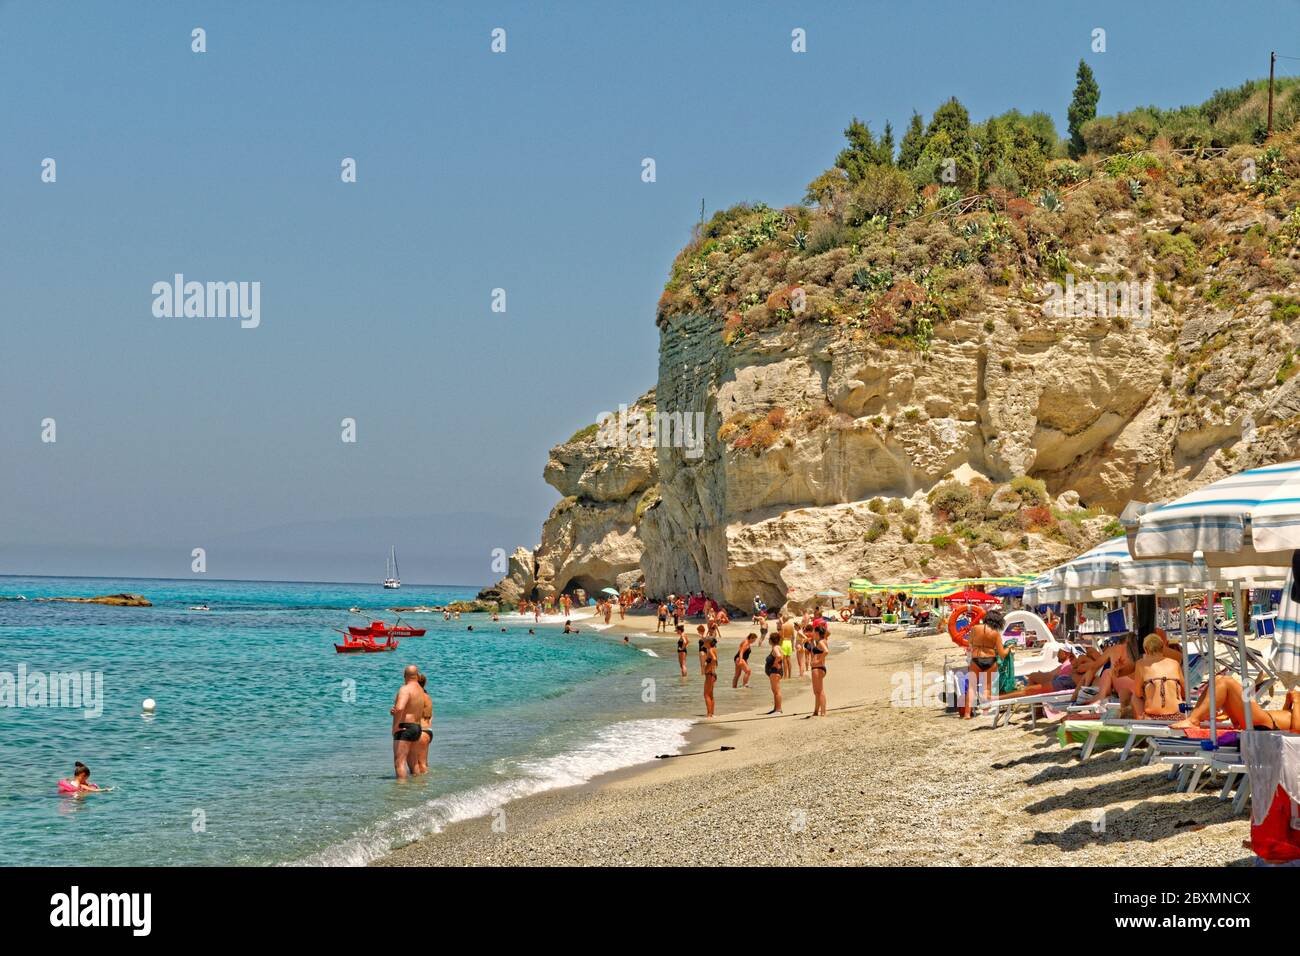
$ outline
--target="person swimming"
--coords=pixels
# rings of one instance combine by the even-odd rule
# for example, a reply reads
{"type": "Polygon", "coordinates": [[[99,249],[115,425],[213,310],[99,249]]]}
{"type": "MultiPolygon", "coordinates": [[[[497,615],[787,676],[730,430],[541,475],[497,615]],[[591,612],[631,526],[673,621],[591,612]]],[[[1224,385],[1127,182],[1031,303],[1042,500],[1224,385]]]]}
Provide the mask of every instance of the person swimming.
{"type": "Polygon", "coordinates": [[[77,760],[74,767],[74,773],[71,780],[59,780],[58,787],[60,792],[68,793],[110,792],[112,788],[103,788],[89,782],[90,770],[88,766],[77,760]]]}

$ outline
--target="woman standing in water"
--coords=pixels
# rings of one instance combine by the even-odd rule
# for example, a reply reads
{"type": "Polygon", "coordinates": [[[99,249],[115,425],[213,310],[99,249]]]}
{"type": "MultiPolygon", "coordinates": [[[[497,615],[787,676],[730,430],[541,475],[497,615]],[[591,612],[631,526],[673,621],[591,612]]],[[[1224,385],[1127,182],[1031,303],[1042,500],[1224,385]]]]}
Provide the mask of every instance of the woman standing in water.
{"type": "Polygon", "coordinates": [[[718,656],[717,651],[718,639],[714,637],[707,640],[706,644],[705,661],[704,697],[706,708],[706,717],[714,717],[714,688],[716,684],[718,669],[718,656]]]}
{"type": "Polygon", "coordinates": [[[823,620],[805,630],[805,647],[808,656],[814,699],[814,707],[813,716],[826,716],[826,708],[825,677],[827,673],[826,662],[829,648],[828,643],[828,627],[823,620]]]}
{"type": "Polygon", "coordinates": [[[420,738],[411,749],[410,769],[412,774],[417,775],[428,772],[428,751],[431,743],[433,731],[431,726],[433,713],[432,701],[426,689],[427,681],[426,675],[420,673],[418,680],[424,699],[420,722],[421,728],[420,738]]]}
{"type": "Polygon", "coordinates": [[[765,674],[768,676],[773,695],[773,708],[768,715],[782,714],[781,680],[784,670],[784,665],[779,632],[772,634],[769,639],[771,649],[765,660],[765,674]]]}
{"type": "Polygon", "coordinates": [[[700,672],[703,676],[706,672],[707,654],[707,641],[705,625],[697,625],[698,645],[698,651],[700,663],[700,672]]]}
{"type": "Polygon", "coordinates": [[[748,662],[752,647],[757,639],[757,634],[749,633],[743,638],[733,659],[735,666],[735,673],[733,679],[733,689],[738,687],[743,672],[744,678],[744,687],[748,688],[751,674],[751,669],[748,662]]]}
{"type": "Polygon", "coordinates": [[[676,645],[678,658],[682,677],[687,677],[687,669],[686,662],[688,650],[688,640],[685,633],[685,624],[677,624],[676,629],[677,641],[676,645]]]}

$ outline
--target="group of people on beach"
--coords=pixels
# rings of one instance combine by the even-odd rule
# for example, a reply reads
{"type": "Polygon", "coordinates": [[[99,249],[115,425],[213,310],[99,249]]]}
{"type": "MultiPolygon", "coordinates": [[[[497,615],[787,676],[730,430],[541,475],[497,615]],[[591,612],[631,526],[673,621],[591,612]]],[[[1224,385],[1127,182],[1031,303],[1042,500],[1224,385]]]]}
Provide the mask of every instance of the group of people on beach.
{"type": "MultiPolygon", "coordinates": [[[[1027,685],[1011,692],[994,693],[997,667],[1011,652],[1002,639],[1003,615],[995,609],[968,632],[971,655],[967,697],[960,716],[969,720],[973,715],[976,692],[988,699],[1010,699],[1071,691],[1070,704],[1118,700],[1121,715],[1150,722],[1167,722],[1174,731],[1198,728],[1211,718],[1208,685],[1193,708],[1184,713],[1189,696],[1182,664],[1183,649],[1159,626],[1139,640],[1137,632],[1122,633],[1096,647],[1058,650],[1056,668],[1027,675],[1027,685]]],[[[1300,731],[1300,688],[1288,691],[1281,710],[1251,705],[1250,726],[1259,730],[1300,731]]],[[[1215,710],[1225,715],[1233,728],[1244,729],[1247,725],[1245,695],[1241,680],[1221,673],[1213,677],[1215,710]]]]}
{"type": "MultiPolygon", "coordinates": [[[[792,616],[778,613],[775,627],[769,635],[769,622],[765,612],[754,617],[758,630],[744,636],[733,658],[733,689],[749,688],[752,671],[749,660],[754,648],[770,647],[764,662],[764,671],[773,694],[773,707],[766,715],[773,716],[783,714],[782,681],[791,678],[796,663],[800,679],[807,673],[811,678],[814,698],[813,716],[826,716],[825,682],[829,649],[829,623],[818,612],[804,614],[798,621],[792,616]]],[[[696,626],[699,667],[704,680],[704,698],[707,717],[713,717],[715,713],[714,691],[718,677],[719,624],[715,620],[696,626]]],[[[689,645],[684,622],[678,620],[675,625],[677,655],[682,678],[688,677],[687,660],[689,645]]]]}

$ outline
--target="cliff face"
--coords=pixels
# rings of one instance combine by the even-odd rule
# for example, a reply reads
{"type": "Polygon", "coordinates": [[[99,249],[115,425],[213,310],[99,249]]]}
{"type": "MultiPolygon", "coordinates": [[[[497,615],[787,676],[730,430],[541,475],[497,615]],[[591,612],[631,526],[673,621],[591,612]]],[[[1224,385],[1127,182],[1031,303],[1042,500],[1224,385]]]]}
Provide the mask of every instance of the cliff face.
{"type": "MultiPolygon", "coordinates": [[[[1130,318],[1044,311],[1041,284],[976,265],[977,291],[964,309],[933,324],[933,335],[920,349],[819,308],[772,323],[716,309],[661,309],[659,375],[652,401],[658,413],[702,414],[704,443],[698,450],[665,440],[653,449],[613,447],[592,434],[554,448],[545,476],[566,497],[547,519],[535,564],[538,590],[631,583],[643,571],[650,594],[702,590],[744,607],[756,593],[775,605],[860,576],[879,581],[1033,571],[1064,560],[1103,537],[1113,516],[1131,500],[1163,500],[1247,467],[1300,456],[1300,324],[1296,216],[1277,201],[1230,196],[1205,207],[1183,186],[1167,200],[1126,208],[1122,197],[1097,214],[1094,239],[1071,248],[1057,267],[1072,275],[1161,277],[1147,315],[1130,318]]],[[[843,249],[818,280],[816,260],[773,252],[766,261],[790,261],[773,282],[832,283],[830,267],[853,271],[843,249]]],[[[729,279],[720,271],[698,281],[725,290],[729,279]]]]}

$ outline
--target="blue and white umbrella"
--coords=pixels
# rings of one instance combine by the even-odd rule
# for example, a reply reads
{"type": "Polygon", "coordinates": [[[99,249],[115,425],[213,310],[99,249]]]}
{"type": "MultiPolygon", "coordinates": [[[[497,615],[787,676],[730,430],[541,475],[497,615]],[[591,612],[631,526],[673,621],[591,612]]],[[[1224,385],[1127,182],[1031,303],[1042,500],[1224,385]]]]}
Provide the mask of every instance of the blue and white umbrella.
{"type": "Polygon", "coordinates": [[[1284,600],[1278,616],[1271,657],[1274,665],[1289,684],[1300,683],[1300,593],[1297,588],[1296,552],[1300,545],[1300,460],[1247,470],[1210,484],[1159,507],[1136,508],[1135,526],[1129,542],[1134,558],[1192,560],[1201,552],[1214,580],[1233,581],[1243,682],[1246,686],[1246,709],[1249,716],[1254,685],[1246,679],[1245,637],[1237,587],[1262,585],[1269,574],[1261,566],[1290,569],[1286,579],[1284,600]]]}
{"type": "Polygon", "coordinates": [[[1300,547],[1300,460],[1248,470],[1209,484],[1189,494],[1139,515],[1132,541],[1132,553],[1136,559],[1167,558],[1191,561],[1196,551],[1202,552],[1209,567],[1252,565],[1290,566],[1292,552],[1300,547]]]}

